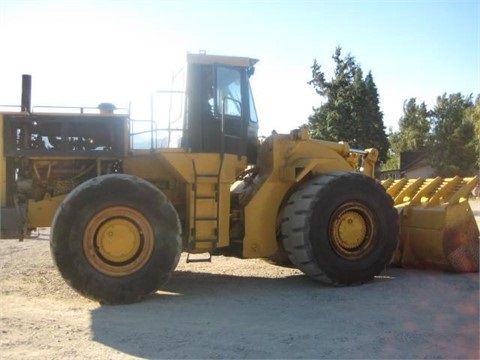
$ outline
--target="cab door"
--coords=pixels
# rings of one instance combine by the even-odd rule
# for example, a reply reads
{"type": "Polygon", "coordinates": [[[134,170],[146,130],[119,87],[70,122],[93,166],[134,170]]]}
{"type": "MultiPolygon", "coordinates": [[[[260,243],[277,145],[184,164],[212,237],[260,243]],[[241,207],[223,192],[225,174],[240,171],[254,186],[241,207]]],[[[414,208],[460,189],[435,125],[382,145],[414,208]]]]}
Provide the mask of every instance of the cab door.
{"type": "Polygon", "coordinates": [[[214,110],[220,123],[220,144],[221,152],[232,154],[245,155],[245,126],[244,93],[243,89],[245,85],[243,79],[244,69],[217,65],[215,67],[215,90],[216,88],[214,110]]]}
{"type": "Polygon", "coordinates": [[[217,64],[190,64],[188,84],[188,106],[186,127],[187,139],[186,145],[194,152],[219,153],[233,154],[253,158],[252,151],[256,146],[258,127],[248,80],[248,69],[244,67],[236,67],[217,64]]]}

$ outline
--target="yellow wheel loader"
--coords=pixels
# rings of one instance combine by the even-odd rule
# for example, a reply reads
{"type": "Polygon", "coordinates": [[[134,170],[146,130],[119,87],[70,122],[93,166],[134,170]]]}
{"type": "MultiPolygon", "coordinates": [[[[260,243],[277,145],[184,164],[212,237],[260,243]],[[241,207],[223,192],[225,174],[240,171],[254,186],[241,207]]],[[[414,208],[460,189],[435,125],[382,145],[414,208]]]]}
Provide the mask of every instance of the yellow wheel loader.
{"type": "MultiPolygon", "coordinates": [[[[356,150],[345,144],[310,139],[306,130],[300,129],[259,140],[257,115],[249,82],[257,59],[188,53],[186,66],[173,76],[170,89],[152,94],[149,115],[133,104],[124,112],[105,102],[98,109],[82,108],[68,109],[31,107],[31,77],[24,74],[21,107],[0,113],[0,188],[2,237],[26,237],[38,227],[51,227],[51,251],[58,270],[69,285],[84,296],[107,304],[132,303],[161,288],[174,271],[182,252],[188,253],[186,261],[211,261],[211,255],[220,255],[288,261],[315,280],[334,285],[360,284],[373,279],[393,260],[402,265],[425,266],[429,264],[447,267],[453,252],[461,253],[479,237],[467,199],[471,183],[461,179],[441,190],[443,180],[436,180],[435,185],[382,183],[373,178],[377,154],[376,149],[356,150]]],[[[458,259],[461,254],[456,254],[453,262],[460,265],[459,270],[475,271],[475,265],[458,259]]]]}

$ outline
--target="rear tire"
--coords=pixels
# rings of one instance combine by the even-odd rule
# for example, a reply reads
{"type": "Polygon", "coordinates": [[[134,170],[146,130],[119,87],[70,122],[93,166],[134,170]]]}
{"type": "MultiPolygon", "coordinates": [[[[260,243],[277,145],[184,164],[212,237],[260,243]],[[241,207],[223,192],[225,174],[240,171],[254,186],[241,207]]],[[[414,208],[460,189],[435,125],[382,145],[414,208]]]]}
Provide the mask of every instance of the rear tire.
{"type": "Polygon", "coordinates": [[[291,195],[284,209],[281,228],[283,245],[293,263],[308,276],[316,280],[335,285],[347,285],[367,282],[380,273],[388,264],[397,245],[399,231],[396,211],[391,198],[375,180],[362,174],[341,172],[325,175],[321,175],[305,183],[291,195]]]}
{"type": "Polygon", "coordinates": [[[54,261],[65,281],[74,289],[84,296],[108,304],[119,304],[132,303],[155,291],[167,282],[178,263],[181,251],[180,225],[176,211],[163,193],[150,183],[134,176],[119,174],[96,177],[82,184],[69,194],[58,208],[53,221],[50,245],[54,261]]]}

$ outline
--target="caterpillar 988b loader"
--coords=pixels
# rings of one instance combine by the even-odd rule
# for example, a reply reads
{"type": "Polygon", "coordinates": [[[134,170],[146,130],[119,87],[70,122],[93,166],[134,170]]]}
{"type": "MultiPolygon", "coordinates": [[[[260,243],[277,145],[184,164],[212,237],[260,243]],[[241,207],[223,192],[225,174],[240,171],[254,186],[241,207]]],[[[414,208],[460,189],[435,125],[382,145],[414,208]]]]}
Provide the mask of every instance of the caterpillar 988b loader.
{"type": "MultiPolygon", "coordinates": [[[[155,93],[151,99],[151,117],[135,118],[133,107],[124,114],[103,103],[100,111],[82,108],[77,112],[47,108],[32,111],[30,102],[31,78],[24,74],[21,110],[0,113],[1,220],[3,236],[27,236],[34,228],[51,227],[51,250],[55,264],[68,284],[84,296],[106,303],[127,303],[136,301],[160,288],[174,271],[182,252],[188,253],[187,261],[209,261],[212,253],[247,258],[268,258],[278,261],[288,260],[311,278],[333,285],[359,284],[371,280],[392,261],[415,266],[452,267],[449,255],[460,249],[465,253],[478,238],[478,230],[466,199],[476,179],[458,179],[382,184],[374,179],[377,150],[354,150],[345,144],[310,139],[306,130],[298,129],[288,134],[275,134],[259,142],[257,116],[249,82],[256,59],[188,53],[186,68],[174,76],[171,89],[155,93]]],[[[475,265],[456,256],[454,264],[464,264],[462,270],[475,272],[475,265]]]]}

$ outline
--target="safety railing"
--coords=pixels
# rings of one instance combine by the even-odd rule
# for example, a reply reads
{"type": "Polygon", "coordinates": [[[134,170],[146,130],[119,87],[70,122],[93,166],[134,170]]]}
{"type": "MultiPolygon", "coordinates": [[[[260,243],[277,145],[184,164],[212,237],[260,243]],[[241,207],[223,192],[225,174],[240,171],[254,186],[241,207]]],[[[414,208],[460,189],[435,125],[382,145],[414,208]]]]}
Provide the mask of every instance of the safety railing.
{"type": "MultiPolygon", "coordinates": [[[[84,106],[70,106],[48,105],[37,105],[32,107],[32,112],[37,113],[66,113],[73,114],[71,113],[86,114],[98,114],[100,111],[98,107],[84,106]]],[[[21,112],[21,105],[10,105],[0,105],[0,112],[4,111],[7,112],[21,112]]],[[[113,114],[128,115],[128,109],[124,108],[115,108],[113,114]]]]}
{"type": "Polygon", "coordinates": [[[130,103],[130,147],[132,150],[139,149],[147,149],[154,150],[160,148],[176,148],[181,147],[180,143],[183,133],[184,99],[185,92],[174,90],[160,90],[150,97],[150,119],[135,118],[130,103]],[[164,102],[158,101],[159,97],[166,99],[164,102]]]}

